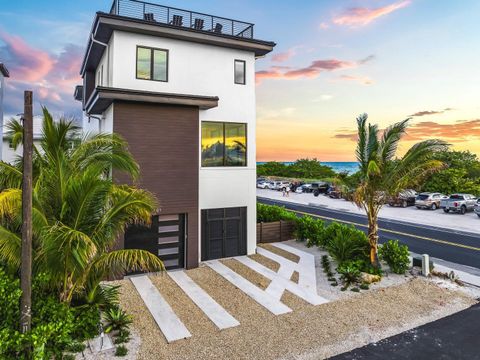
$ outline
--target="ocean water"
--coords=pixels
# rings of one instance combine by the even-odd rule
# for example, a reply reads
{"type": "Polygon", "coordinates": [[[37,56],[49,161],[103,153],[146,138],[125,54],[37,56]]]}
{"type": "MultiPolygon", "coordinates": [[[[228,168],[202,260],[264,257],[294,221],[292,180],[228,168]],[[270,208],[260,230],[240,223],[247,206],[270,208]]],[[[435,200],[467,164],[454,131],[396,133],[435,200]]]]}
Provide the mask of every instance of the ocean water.
{"type": "MultiPolygon", "coordinates": [[[[334,171],[338,173],[343,172],[347,172],[351,174],[357,171],[359,167],[357,162],[319,162],[323,165],[331,167],[334,171]]],[[[295,162],[283,162],[284,164],[289,165],[293,164],[295,162]]],[[[263,164],[266,162],[257,162],[257,165],[263,164]]]]}

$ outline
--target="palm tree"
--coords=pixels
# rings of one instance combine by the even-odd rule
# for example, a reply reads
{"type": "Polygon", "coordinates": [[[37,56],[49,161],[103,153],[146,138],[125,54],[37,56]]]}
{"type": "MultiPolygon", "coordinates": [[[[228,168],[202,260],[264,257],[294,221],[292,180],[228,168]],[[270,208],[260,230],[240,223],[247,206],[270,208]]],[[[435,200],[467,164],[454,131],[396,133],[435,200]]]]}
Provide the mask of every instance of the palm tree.
{"type": "Polygon", "coordinates": [[[446,149],[449,145],[442,140],[432,139],[423,141],[415,144],[400,158],[396,158],[397,149],[401,139],[406,133],[409,119],[393,124],[381,133],[376,125],[367,124],[368,114],[362,114],[357,118],[358,132],[358,140],[356,152],[356,156],[360,169],[360,183],[355,192],[353,198],[357,206],[365,210],[368,220],[368,235],[370,246],[370,260],[373,266],[379,266],[377,253],[378,239],[378,215],[388,196],[395,195],[406,188],[416,186],[426,177],[442,168],[445,164],[432,158],[435,153],[446,149]]]}
{"type": "MultiPolygon", "coordinates": [[[[69,304],[73,299],[92,300],[99,292],[99,283],[109,277],[129,271],[159,271],[164,269],[163,264],[155,255],[143,250],[114,250],[116,241],[128,225],[134,223],[148,223],[156,207],[156,200],[151,193],[132,186],[114,184],[109,175],[112,170],[127,172],[135,180],[139,174],[139,167],[128,150],[126,142],[117,135],[103,134],[81,138],[77,127],[65,118],[56,123],[45,107],[43,111],[44,119],[40,145],[34,148],[33,211],[33,273],[47,273],[51,280],[51,286],[58,290],[60,300],[69,304]]],[[[21,180],[22,172],[21,161],[12,165],[0,162],[0,225],[0,263],[4,263],[12,270],[17,271],[20,263],[21,229],[21,180]]],[[[13,120],[8,127],[8,134],[13,140],[14,147],[22,143],[21,124],[13,120]]]]}

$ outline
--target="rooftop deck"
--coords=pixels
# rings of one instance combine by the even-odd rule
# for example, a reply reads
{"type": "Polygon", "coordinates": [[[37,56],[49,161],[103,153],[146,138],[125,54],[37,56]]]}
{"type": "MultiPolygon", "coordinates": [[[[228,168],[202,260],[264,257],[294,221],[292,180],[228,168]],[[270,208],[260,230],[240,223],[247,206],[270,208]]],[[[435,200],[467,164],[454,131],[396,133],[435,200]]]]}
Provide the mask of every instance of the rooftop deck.
{"type": "Polygon", "coordinates": [[[225,35],[240,38],[253,39],[254,24],[192,11],[169,7],[142,1],[134,0],[114,0],[109,14],[122,16],[174,26],[220,35],[225,35]]]}

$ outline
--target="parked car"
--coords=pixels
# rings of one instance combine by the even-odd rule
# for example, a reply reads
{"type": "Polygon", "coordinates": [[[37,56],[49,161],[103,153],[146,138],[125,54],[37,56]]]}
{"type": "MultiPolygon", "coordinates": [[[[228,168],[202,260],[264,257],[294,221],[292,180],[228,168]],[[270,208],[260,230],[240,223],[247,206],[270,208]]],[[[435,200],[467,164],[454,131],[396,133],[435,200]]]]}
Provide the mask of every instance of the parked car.
{"type": "Polygon", "coordinates": [[[295,189],[295,193],[301,193],[305,192],[305,188],[303,187],[306,185],[301,185],[299,186],[295,189]]]}
{"type": "Polygon", "coordinates": [[[390,197],[388,203],[391,206],[399,206],[404,207],[416,205],[415,204],[417,193],[415,190],[409,189],[407,189],[400,192],[399,192],[397,196],[390,197]]]}
{"type": "Polygon", "coordinates": [[[480,199],[478,199],[474,207],[474,212],[478,215],[476,216],[480,217],[480,199]]]}
{"type": "Polygon", "coordinates": [[[304,184],[303,183],[302,188],[303,192],[310,193],[313,191],[312,188],[312,184],[308,183],[304,184]]]}
{"type": "Polygon", "coordinates": [[[464,215],[468,211],[472,211],[477,203],[477,198],[471,194],[453,194],[447,199],[442,199],[440,205],[442,209],[443,209],[445,213],[449,213],[450,211],[455,212],[459,212],[464,215]]]}
{"type": "Polygon", "coordinates": [[[269,189],[270,187],[270,182],[266,181],[260,181],[262,182],[257,182],[257,188],[265,189],[269,189]]]}
{"type": "Polygon", "coordinates": [[[271,181],[270,189],[281,191],[287,187],[291,186],[289,185],[291,184],[287,181],[273,181],[272,183],[271,181]]]}
{"type": "Polygon", "coordinates": [[[342,188],[339,186],[330,186],[327,191],[326,194],[327,195],[331,198],[338,199],[342,198],[343,192],[342,193],[342,188]]]}
{"type": "Polygon", "coordinates": [[[328,183],[324,182],[318,182],[316,183],[312,183],[311,185],[310,192],[313,192],[314,196],[319,196],[319,194],[326,194],[329,188],[330,187],[328,183]]]}
{"type": "Polygon", "coordinates": [[[419,209],[428,209],[435,210],[439,208],[440,208],[440,203],[442,199],[446,199],[448,197],[443,194],[439,193],[423,192],[425,193],[420,193],[416,198],[415,202],[415,206],[419,209]]]}

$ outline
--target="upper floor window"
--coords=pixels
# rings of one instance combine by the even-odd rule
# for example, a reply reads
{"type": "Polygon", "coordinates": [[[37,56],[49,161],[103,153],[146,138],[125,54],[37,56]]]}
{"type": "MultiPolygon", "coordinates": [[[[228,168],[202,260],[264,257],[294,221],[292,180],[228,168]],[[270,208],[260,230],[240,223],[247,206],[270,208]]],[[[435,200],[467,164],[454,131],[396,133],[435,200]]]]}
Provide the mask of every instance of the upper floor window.
{"type": "Polygon", "coordinates": [[[242,60],[235,60],[234,63],[234,72],[235,84],[240,84],[245,85],[246,83],[246,62],[242,60]]]}
{"type": "Polygon", "coordinates": [[[166,82],[168,81],[168,50],[151,48],[141,46],[137,46],[136,76],[137,79],[161,81],[166,82]]]}
{"type": "Polygon", "coordinates": [[[202,162],[202,167],[240,166],[247,166],[247,157],[246,124],[240,123],[206,122],[202,122],[202,138],[201,142],[202,162]]]}

